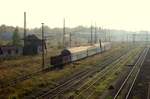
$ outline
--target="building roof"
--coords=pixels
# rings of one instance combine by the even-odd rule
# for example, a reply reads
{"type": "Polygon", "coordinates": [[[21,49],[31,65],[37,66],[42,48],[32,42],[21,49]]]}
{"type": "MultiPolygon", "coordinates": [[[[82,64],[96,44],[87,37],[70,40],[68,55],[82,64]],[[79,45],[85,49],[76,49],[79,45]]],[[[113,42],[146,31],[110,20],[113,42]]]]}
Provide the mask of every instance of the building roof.
{"type": "Polygon", "coordinates": [[[28,40],[40,40],[36,35],[32,34],[33,35],[28,35],[23,39],[28,40]]]}
{"type": "MultiPolygon", "coordinates": [[[[26,45],[24,46],[33,46],[33,47],[37,46],[41,46],[42,44],[42,40],[37,37],[36,35],[32,34],[33,35],[29,35],[25,37],[25,42],[29,42],[24,44],[26,45]]],[[[44,39],[44,45],[46,49],[46,43],[44,39]]]]}
{"type": "Polygon", "coordinates": [[[6,45],[4,46],[0,46],[0,49],[5,50],[3,51],[10,50],[16,50],[18,47],[10,45],[6,45]]]}

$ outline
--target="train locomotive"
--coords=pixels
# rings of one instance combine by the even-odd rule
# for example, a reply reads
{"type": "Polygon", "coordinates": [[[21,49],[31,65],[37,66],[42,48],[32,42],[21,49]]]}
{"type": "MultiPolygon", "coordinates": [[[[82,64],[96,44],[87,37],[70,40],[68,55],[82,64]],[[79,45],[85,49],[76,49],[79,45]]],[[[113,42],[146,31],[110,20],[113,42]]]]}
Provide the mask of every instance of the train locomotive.
{"type": "Polygon", "coordinates": [[[65,65],[66,64],[80,60],[90,56],[97,55],[95,54],[101,53],[111,48],[111,43],[109,42],[103,42],[105,43],[98,44],[94,44],[90,46],[84,46],[69,48],[65,48],[67,49],[62,50],[60,54],[56,56],[52,56],[50,59],[50,64],[54,66],[55,67],[61,67],[65,65]]]}

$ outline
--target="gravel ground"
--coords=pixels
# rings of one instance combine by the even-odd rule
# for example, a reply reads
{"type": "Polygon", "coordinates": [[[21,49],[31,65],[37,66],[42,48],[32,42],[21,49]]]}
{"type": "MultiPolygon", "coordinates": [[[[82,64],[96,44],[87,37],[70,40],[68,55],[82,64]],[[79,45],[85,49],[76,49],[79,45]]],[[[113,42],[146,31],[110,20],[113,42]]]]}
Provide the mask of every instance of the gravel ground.
{"type": "Polygon", "coordinates": [[[130,99],[150,99],[150,97],[148,97],[148,92],[150,94],[148,91],[149,90],[150,90],[149,88],[150,84],[150,50],[149,50],[145,60],[142,67],[138,77],[135,84],[131,94],[129,98],[130,99]]]}
{"type": "MultiPolygon", "coordinates": [[[[123,71],[119,74],[118,78],[113,82],[112,83],[108,88],[108,90],[107,90],[103,93],[104,94],[100,96],[99,99],[113,99],[114,96],[116,92],[116,90],[117,92],[124,80],[127,76],[132,68],[132,66],[129,66],[135,63],[135,60],[139,59],[138,58],[138,56],[133,60],[134,61],[129,64],[127,64],[129,65],[125,67],[123,71]]],[[[123,98],[118,98],[121,99],[123,98]]],[[[137,99],[136,97],[135,99],[137,99]]]]}

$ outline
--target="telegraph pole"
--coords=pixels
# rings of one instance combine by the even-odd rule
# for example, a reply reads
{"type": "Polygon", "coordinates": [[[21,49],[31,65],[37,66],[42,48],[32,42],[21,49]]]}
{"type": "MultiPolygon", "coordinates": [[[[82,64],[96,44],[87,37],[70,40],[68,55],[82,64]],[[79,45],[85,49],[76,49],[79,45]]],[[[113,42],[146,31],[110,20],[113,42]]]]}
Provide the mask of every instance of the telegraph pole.
{"type": "Polygon", "coordinates": [[[109,30],[109,42],[111,42],[111,34],[109,30]]]}
{"type": "Polygon", "coordinates": [[[98,27],[98,32],[99,36],[98,34],[98,39],[101,39],[102,41],[101,36],[101,29],[102,28],[98,27]]]}
{"type": "Polygon", "coordinates": [[[147,33],[147,46],[149,46],[149,33],[147,33]]]}
{"type": "Polygon", "coordinates": [[[93,29],[92,31],[93,28],[91,24],[91,46],[93,43],[93,29]]]}
{"type": "Polygon", "coordinates": [[[99,42],[101,51],[100,51],[102,54],[102,48],[101,39],[99,39],[99,42]]]}
{"type": "Polygon", "coordinates": [[[146,47],[148,44],[148,31],[146,34],[146,47]]]}
{"type": "Polygon", "coordinates": [[[105,42],[107,42],[107,34],[106,30],[104,30],[105,36],[105,42]]]}
{"type": "Polygon", "coordinates": [[[70,40],[69,38],[70,42],[70,49],[71,47],[72,37],[72,33],[70,31],[70,40]]]}
{"type": "Polygon", "coordinates": [[[126,37],[127,45],[129,42],[129,35],[127,33],[126,37]]]}
{"type": "Polygon", "coordinates": [[[127,32],[126,38],[127,46],[129,50],[129,38],[128,40],[129,37],[127,32]]]}
{"type": "Polygon", "coordinates": [[[95,45],[97,42],[97,33],[96,22],[95,25],[95,45]]]}
{"type": "Polygon", "coordinates": [[[44,50],[44,44],[45,46],[44,39],[44,23],[40,23],[42,24],[42,68],[43,70],[45,66],[45,62],[44,59],[45,61],[44,57],[45,59],[44,53],[45,55],[44,50]]]}
{"type": "Polygon", "coordinates": [[[24,46],[26,42],[26,40],[25,42],[26,34],[26,12],[24,12],[24,46]]]}
{"type": "Polygon", "coordinates": [[[65,20],[64,18],[63,25],[63,45],[64,49],[66,46],[65,42],[66,44],[66,38],[65,37],[66,33],[65,26],[65,20]]]}
{"type": "Polygon", "coordinates": [[[135,38],[136,34],[133,34],[133,44],[135,44],[135,38]]]}

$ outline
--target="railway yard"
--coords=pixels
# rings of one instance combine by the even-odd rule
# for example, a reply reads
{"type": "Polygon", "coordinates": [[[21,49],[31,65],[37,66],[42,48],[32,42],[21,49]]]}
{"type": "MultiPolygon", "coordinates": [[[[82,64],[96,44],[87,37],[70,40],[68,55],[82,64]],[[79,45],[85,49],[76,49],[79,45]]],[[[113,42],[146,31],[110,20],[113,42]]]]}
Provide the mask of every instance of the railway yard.
{"type": "Polygon", "coordinates": [[[0,99],[150,99],[150,19],[149,8],[150,0],[1,0],[1,4],[0,8],[1,12],[0,23],[0,99]]]}
{"type": "Polygon", "coordinates": [[[150,99],[150,82],[149,84],[150,80],[150,76],[149,78],[150,72],[149,73],[150,67],[149,66],[150,54],[150,50],[148,50],[147,55],[144,61],[143,66],[142,66],[140,71],[139,72],[138,77],[137,75],[137,80],[135,82],[135,84],[134,84],[130,94],[129,95],[129,99],[136,99],[134,98],[139,99],[150,99]]]}
{"type": "Polygon", "coordinates": [[[149,70],[148,63],[149,65],[149,55],[150,53],[149,48],[144,45],[140,44],[136,45],[124,44],[114,44],[111,49],[79,61],[73,62],[64,66],[62,69],[56,68],[52,68],[52,69],[48,67],[44,69],[40,69],[41,64],[39,61],[40,58],[38,56],[35,58],[30,58],[30,60],[27,58],[21,58],[17,60],[10,60],[1,63],[0,72],[1,73],[0,78],[0,99],[149,99],[150,95],[149,70]],[[23,66],[19,66],[20,63],[23,66]],[[13,64],[10,63],[14,61],[13,64]],[[6,63],[10,65],[5,65],[6,63]]]}

